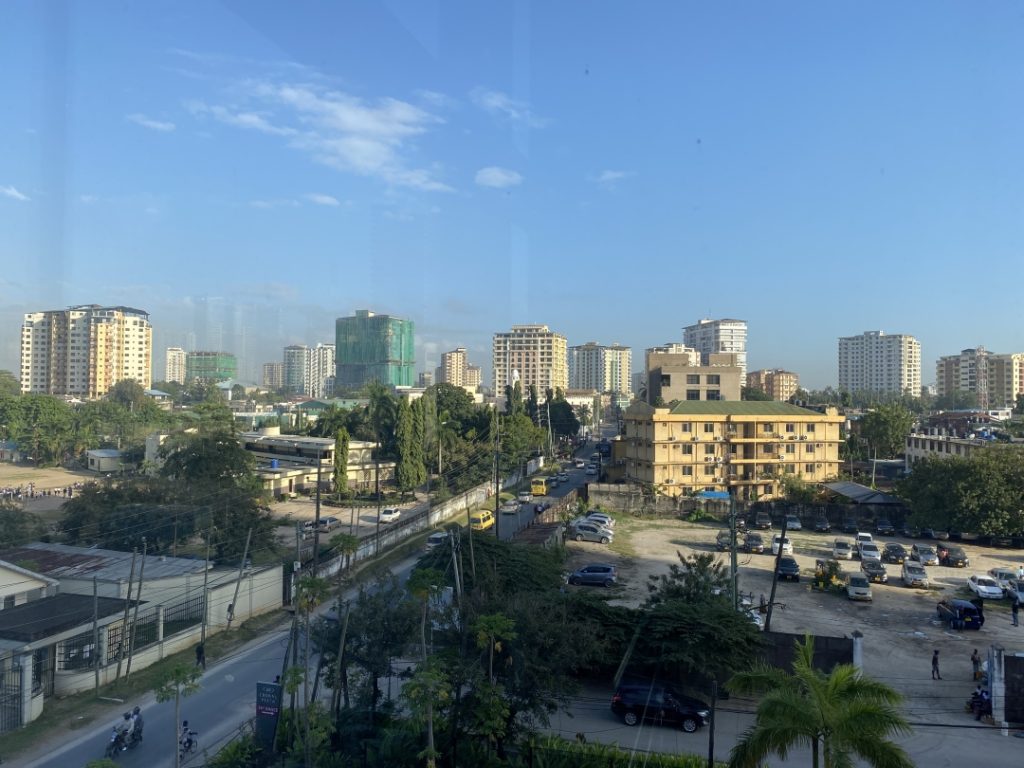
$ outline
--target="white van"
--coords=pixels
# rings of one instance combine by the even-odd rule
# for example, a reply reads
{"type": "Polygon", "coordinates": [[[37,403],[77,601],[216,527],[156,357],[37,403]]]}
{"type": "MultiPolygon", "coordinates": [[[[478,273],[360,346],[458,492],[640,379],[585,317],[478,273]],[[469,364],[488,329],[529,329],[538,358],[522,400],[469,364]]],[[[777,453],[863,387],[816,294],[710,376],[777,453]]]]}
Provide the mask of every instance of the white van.
{"type": "Polygon", "coordinates": [[[835,539],[833,545],[833,558],[837,560],[851,560],[853,555],[853,545],[848,540],[842,539],[835,539]]]}

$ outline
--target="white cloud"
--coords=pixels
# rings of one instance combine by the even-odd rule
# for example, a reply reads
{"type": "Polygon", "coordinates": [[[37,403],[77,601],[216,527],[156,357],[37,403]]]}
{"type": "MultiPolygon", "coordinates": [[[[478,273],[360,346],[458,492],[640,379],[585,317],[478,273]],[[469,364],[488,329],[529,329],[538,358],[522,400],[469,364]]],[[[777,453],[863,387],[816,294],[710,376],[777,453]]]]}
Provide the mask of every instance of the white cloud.
{"type": "Polygon", "coordinates": [[[207,105],[202,102],[194,101],[185,105],[193,115],[202,116],[209,115],[221,123],[235,127],[255,130],[266,134],[282,136],[290,136],[298,132],[293,128],[277,126],[269,122],[264,115],[256,112],[240,111],[233,111],[221,105],[207,105]]]}
{"type": "Polygon", "coordinates": [[[523,178],[518,172],[508,169],[492,166],[480,169],[475,176],[475,181],[478,185],[491,188],[506,188],[518,185],[522,182],[523,178]]]}
{"type": "Polygon", "coordinates": [[[389,97],[369,100],[314,84],[281,82],[273,79],[243,81],[233,92],[244,94],[242,106],[213,105],[202,102],[188,102],[185,106],[195,116],[212,118],[226,125],[287,138],[290,147],[306,152],[317,162],[347,173],[376,178],[393,185],[428,191],[450,191],[451,187],[439,180],[437,169],[432,167],[413,167],[406,157],[415,149],[411,142],[444,120],[412,103],[389,97]]]}
{"type": "Polygon", "coordinates": [[[478,87],[471,91],[470,97],[474,104],[489,114],[506,119],[512,122],[519,123],[535,128],[543,127],[547,121],[533,113],[526,103],[512,98],[505,93],[478,87]]]}
{"type": "Polygon", "coordinates": [[[23,202],[27,202],[32,199],[13,186],[8,185],[0,187],[0,195],[8,197],[23,202]]]}
{"type": "Polygon", "coordinates": [[[150,118],[143,114],[139,113],[133,113],[125,116],[127,120],[143,127],[162,132],[169,132],[174,131],[176,127],[174,123],[166,121],[162,121],[150,118]]]}
{"type": "Polygon", "coordinates": [[[604,170],[598,175],[590,180],[598,184],[611,185],[619,181],[635,176],[635,172],[629,171],[604,170]]]}
{"type": "Polygon", "coordinates": [[[299,202],[292,199],[276,199],[266,200],[259,199],[248,202],[251,207],[262,209],[267,209],[283,207],[299,207],[299,202]]]}
{"type": "Polygon", "coordinates": [[[318,205],[335,207],[340,205],[340,201],[336,198],[329,195],[317,193],[311,193],[304,196],[306,200],[318,205]]]}

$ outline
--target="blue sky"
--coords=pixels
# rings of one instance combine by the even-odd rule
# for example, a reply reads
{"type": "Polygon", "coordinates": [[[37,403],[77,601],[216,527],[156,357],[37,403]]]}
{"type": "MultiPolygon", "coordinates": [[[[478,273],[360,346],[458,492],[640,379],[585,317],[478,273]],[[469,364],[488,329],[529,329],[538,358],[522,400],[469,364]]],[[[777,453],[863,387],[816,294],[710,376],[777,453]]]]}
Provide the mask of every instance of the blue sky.
{"type": "Polygon", "coordinates": [[[999,352],[1024,351],[1024,326],[1015,293],[1024,275],[1024,45],[1024,10],[1016,3],[939,3],[447,2],[5,3],[0,40],[0,261],[0,368],[17,368],[21,313],[79,303],[125,304],[149,310],[155,327],[155,376],[161,376],[166,345],[217,346],[236,353],[251,377],[287,343],[333,341],[333,319],[363,307],[416,320],[421,367],[436,365],[439,352],[462,345],[489,370],[491,334],[515,323],[546,323],[576,344],[591,340],[632,345],[637,368],[645,346],[681,340],[681,327],[707,316],[747,319],[749,366],[794,369],[811,388],[836,383],[836,337],[875,329],[916,335],[923,344],[925,382],[934,380],[934,358],[980,344],[999,352]]]}

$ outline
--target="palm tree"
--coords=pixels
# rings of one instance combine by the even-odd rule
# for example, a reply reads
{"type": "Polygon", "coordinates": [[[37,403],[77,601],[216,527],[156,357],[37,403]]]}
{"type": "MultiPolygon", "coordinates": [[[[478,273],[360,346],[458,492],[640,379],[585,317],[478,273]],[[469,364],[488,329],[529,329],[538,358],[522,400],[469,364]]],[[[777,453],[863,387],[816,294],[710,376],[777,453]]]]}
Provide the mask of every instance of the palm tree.
{"type": "Polygon", "coordinates": [[[838,664],[828,675],[813,667],[814,641],[808,634],[803,643],[797,643],[792,673],[762,663],[749,671],[736,674],[727,685],[732,693],[744,695],[762,695],[754,727],[747,731],[730,753],[730,768],[757,768],[769,754],[776,754],[784,760],[793,747],[810,745],[813,768],[819,768],[819,753],[824,759],[824,768],[846,768],[855,756],[874,768],[912,768],[913,763],[903,749],[889,740],[891,736],[909,733],[910,726],[896,708],[903,696],[885,684],[863,677],[854,665],[838,664]]]}

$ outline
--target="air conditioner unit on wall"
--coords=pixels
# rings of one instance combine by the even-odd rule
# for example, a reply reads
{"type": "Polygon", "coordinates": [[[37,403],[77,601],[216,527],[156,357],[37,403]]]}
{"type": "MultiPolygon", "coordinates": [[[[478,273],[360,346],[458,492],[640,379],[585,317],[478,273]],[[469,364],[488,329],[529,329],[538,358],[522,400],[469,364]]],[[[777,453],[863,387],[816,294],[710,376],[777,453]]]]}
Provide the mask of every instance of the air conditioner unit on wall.
{"type": "Polygon", "coordinates": [[[692,438],[691,436],[691,441],[699,441],[699,437],[697,436],[693,436],[692,438]]]}
{"type": "Polygon", "coordinates": [[[803,435],[798,438],[803,441],[804,441],[808,439],[806,435],[803,435]]]}

